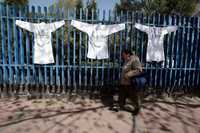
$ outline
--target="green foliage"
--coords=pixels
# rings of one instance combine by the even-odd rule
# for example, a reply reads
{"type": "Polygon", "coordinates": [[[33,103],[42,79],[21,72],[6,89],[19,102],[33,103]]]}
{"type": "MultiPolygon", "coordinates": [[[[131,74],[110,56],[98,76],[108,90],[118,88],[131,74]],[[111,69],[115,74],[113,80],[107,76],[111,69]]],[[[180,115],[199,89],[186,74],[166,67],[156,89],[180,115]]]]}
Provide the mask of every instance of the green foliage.
{"type": "Polygon", "coordinates": [[[87,7],[86,5],[87,9],[92,10],[96,10],[97,6],[96,0],[88,0],[87,3],[87,7]]]}
{"type": "Polygon", "coordinates": [[[12,4],[17,5],[24,6],[28,4],[28,0],[5,0],[5,3],[12,5],[12,4]]]}
{"type": "MultiPolygon", "coordinates": [[[[58,1],[59,7],[64,7],[65,9],[78,8],[82,8],[83,6],[82,0],[60,0],[58,1]]],[[[56,2],[55,4],[57,4],[56,2]]]]}
{"type": "Polygon", "coordinates": [[[88,0],[87,3],[86,7],[88,10],[88,19],[92,19],[92,12],[94,16],[93,16],[95,20],[97,17],[97,15],[95,11],[96,11],[97,7],[97,5],[96,0],[88,0]]]}
{"type": "Polygon", "coordinates": [[[121,2],[120,4],[116,4],[116,9],[118,12],[119,13],[121,11],[128,11],[126,10],[135,11],[143,11],[148,14],[153,14],[151,13],[155,12],[162,14],[171,15],[177,14],[175,15],[180,15],[189,16],[193,14],[196,8],[196,4],[198,3],[198,0],[125,0],[121,0],[121,2]]]}

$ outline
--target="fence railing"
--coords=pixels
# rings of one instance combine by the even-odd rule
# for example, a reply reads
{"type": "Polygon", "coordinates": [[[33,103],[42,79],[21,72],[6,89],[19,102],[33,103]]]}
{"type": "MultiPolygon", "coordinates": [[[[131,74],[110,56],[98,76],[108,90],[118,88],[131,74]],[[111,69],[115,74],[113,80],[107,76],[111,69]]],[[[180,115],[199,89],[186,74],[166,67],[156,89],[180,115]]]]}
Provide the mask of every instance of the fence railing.
{"type": "Polygon", "coordinates": [[[31,7],[19,8],[1,4],[0,7],[0,76],[0,84],[25,85],[41,85],[74,86],[93,86],[116,85],[120,78],[122,63],[121,53],[123,49],[128,48],[135,51],[144,65],[144,69],[150,73],[149,86],[155,87],[157,86],[165,88],[175,85],[180,86],[198,86],[199,84],[200,71],[199,18],[195,17],[169,16],[164,16],[157,14],[147,16],[139,12],[125,12],[119,13],[108,11],[97,10],[89,13],[87,9],[73,10],[74,11],[57,8],[37,7],[31,7]],[[111,24],[124,22],[128,22],[126,25],[126,30],[110,35],[108,43],[110,59],[101,60],[91,60],[86,57],[88,45],[87,46],[88,36],[84,33],[79,31],[71,26],[70,23],[72,19],[74,19],[90,23],[97,23],[101,22],[105,24],[111,24]],[[53,22],[59,20],[65,20],[65,26],[56,31],[53,35],[52,44],[55,62],[55,64],[47,65],[37,65],[33,64],[33,48],[34,44],[33,39],[34,38],[33,34],[17,27],[14,22],[17,20],[22,20],[30,22],[53,22]],[[166,35],[164,40],[165,62],[161,63],[149,63],[145,62],[147,43],[147,35],[133,27],[136,22],[143,24],[155,26],[162,26],[174,25],[178,26],[178,30],[176,32],[166,35]],[[103,17],[99,18],[99,13],[103,13],[103,17]]]}

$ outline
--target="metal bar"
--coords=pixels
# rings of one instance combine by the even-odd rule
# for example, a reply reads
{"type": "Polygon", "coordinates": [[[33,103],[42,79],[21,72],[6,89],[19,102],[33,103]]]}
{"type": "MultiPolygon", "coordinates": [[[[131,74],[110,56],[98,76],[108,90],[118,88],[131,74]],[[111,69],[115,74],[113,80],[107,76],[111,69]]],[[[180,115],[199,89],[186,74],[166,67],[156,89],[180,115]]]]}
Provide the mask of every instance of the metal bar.
{"type": "MultiPolygon", "coordinates": [[[[79,35],[79,48],[78,46],[79,50],[79,66],[82,66],[81,65],[82,61],[81,63],[82,57],[82,32],[80,32],[79,35]]],[[[79,86],[82,86],[82,71],[81,67],[79,67],[79,86]]],[[[80,20],[82,20],[83,12],[82,14],[83,10],[81,8],[79,12],[80,16],[80,20]]]]}
{"type": "MultiPolygon", "coordinates": [[[[70,28],[70,24],[68,21],[68,36],[67,34],[68,38],[67,36],[68,43],[67,47],[68,53],[67,51],[68,55],[68,66],[70,66],[70,60],[71,62],[70,55],[70,38],[71,40],[70,35],[71,29],[70,31],[71,26],[70,28]]],[[[72,69],[68,68],[67,71],[67,78],[68,80],[67,85],[70,86],[71,86],[71,81],[70,70],[72,69]]],[[[67,13],[67,17],[70,18],[70,13],[68,8],[67,13]]]]}
{"type": "MultiPolygon", "coordinates": [[[[101,73],[101,84],[103,87],[105,79],[105,78],[104,74],[105,76],[105,60],[102,60],[102,63],[101,68],[102,66],[101,73]]],[[[105,16],[106,14],[105,10],[103,10],[103,22],[105,20],[105,16]]]]}
{"type": "MultiPolygon", "coordinates": [[[[59,38],[60,34],[59,30],[56,30],[56,67],[57,65],[56,70],[56,85],[60,86],[60,81],[61,83],[60,78],[59,67],[58,67],[60,63],[59,64],[60,60],[60,58],[59,54],[60,56],[59,52],[60,48],[59,45],[60,47],[60,42],[59,38]]],[[[56,17],[56,21],[60,20],[61,16],[60,18],[60,10],[58,6],[59,6],[57,3],[56,8],[56,15],[57,13],[56,17]]]]}
{"type": "MultiPolygon", "coordinates": [[[[73,46],[73,64],[75,67],[76,63],[76,30],[74,27],[73,34],[74,39],[73,46]]],[[[73,68],[73,87],[77,88],[75,87],[77,86],[76,83],[76,70],[77,69],[73,68]]],[[[73,17],[75,21],[76,19],[76,9],[74,9],[74,16],[73,17]]]]}
{"type": "MultiPolygon", "coordinates": [[[[43,84],[43,79],[42,72],[41,68],[42,70],[42,65],[37,65],[37,69],[39,74],[39,78],[38,83],[39,85],[43,84]]],[[[40,16],[41,12],[41,8],[39,5],[37,8],[37,14],[39,14],[40,16]]],[[[43,21],[45,20],[37,20],[37,23],[41,23],[39,22],[43,21]]]]}
{"type": "MultiPolygon", "coordinates": [[[[6,54],[5,43],[6,45],[5,34],[6,34],[5,31],[5,26],[6,28],[5,22],[6,24],[5,19],[1,18],[1,34],[2,40],[1,38],[2,49],[1,47],[2,51],[2,61],[0,61],[4,64],[7,64],[6,57],[7,55],[6,54]]],[[[5,85],[8,81],[7,70],[6,66],[3,66],[3,81],[5,85]]],[[[1,14],[0,12],[1,16],[4,12],[3,6],[1,6],[1,14]]]]}
{"type": "MultiPolygon", "coordinates": [[[[189,39],[189,30],[190,29],[186,28],[185,38],[184,43],[184,50],[185,48],[184,52],[185,56],[184,57],[183,67],[186,68],[187,68],[188,57],[188,53],[189,39]]],[[[187,71],[185,69],[184,71],[184,85],[187,85],[187,79],[188,79],[187,75],[187,71]]],[[[188,18],[185,19],[187,20],[186,23],[189,27],[189,23],[190,19],[188,18]]]]}
{"type": "MultiPolygon", "coordinates": [[[[61,83],[64,88],[65,88],[65,68],[63,67],[65,64],[65,56],[66,58],[65,52],[66,54],[65,49],[65,42],[66,38],[65,33],[66,28],[64,27],[61,28],[61,29],[62,43],[61,41],[62,45],[61,43],[62,47],[61,50],[62,48],[61,53],[62,51],[61,56],[61,64],[63,68],[62,69],[61,76],[62,74],[62,83],[61,83]]],[[[65,9],[63,6],[62,11],[62,17],[64,20],[65,15],[64,11],[65,13],[65,9]]]]}
{"type": "MultiPolygon", "coordinates": [[[[54,85],[54,73],[53,75],[54,71],[53,67],[50,67],[50,84],[51,86],[54,85]]],[[[54,18],[52,18],[50,20],[50,24],[53,20],[55,17],[56,16],[53,15],[54,9],[54,7],[52,7],[51,9],[50,7],[49,14],[51,16],[53,16],[54,16],[54,18]]],[[[51,42],[53,48],[53,36],[51,40],[52,44],[51,42]]],[[[54,64],[50,65],[51,66],[54,64]]]]}
{"type": "MultiPolygon", "coordinates": [[[[47,85],[49,84],[48,80],[49,78],[47,74],[48,73],[47,70],[47,65],[45,63],[44,68],[44,84],[47,85]]],[[[44,20],[45,18],[45,21],[47,21],[46,18],[48,15],[48,11],[47,7],[42,8],[45,10],[43,10],[45,15],[45,16],[44,20]]]]}

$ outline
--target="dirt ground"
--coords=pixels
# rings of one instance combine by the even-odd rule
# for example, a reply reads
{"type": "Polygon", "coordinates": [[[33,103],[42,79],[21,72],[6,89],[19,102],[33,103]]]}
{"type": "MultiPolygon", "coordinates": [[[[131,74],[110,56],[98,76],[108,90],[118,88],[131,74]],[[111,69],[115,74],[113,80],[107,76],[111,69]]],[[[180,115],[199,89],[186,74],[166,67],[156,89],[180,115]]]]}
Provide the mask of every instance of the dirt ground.
{"type": "Polygon", "coordinates": [[[134,116],[129,112],[124,111],[114,112],[108,109],[110,108],[101,102],[101,100],[85,98],[73,97],[75,98],[52,98],[38,99],[28,100],[27,98],[13,99],[15,98],[0,99],[0,133],[69,133],[200,133],[200,99],[196,97],[182,97],[178,99],[171,98],[167,97],[163,98],[146,98],[142,105],[142,109],[138,115],[134,116]]]}

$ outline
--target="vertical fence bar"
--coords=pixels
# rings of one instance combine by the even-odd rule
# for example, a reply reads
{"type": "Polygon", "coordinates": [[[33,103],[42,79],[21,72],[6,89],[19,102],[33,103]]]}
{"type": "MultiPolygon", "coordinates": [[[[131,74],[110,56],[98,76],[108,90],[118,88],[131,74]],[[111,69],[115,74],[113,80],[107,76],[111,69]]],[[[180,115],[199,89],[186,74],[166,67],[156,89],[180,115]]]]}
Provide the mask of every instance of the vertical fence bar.
{"type": "MultiPolygon", "coordinates": [[[[48,86],[49,82],[48,84],[48,78],[49,78],[47,74],[47,66],[45,63],[44,68],[44,85],[48,86]]],[[[46,23],[48,23],[49,22],[48,11],[47,7],[45,7],[43,8],[44,14],[44,18],[46,19],[46,23]]]]}
{"type": "MultiPolygon", "coordinates": [[[[93,63],[94,63],[92,58],[91,60],[90,58],[91,63],[90,61],[90,86],[92,89],[93,83],[93,65],[94,67],[93,63]]],[[[94,10],[92,8],[92,16],[91,21],[93,25],[94,22],[94,10]]]]}
{"type": "MultiPolygon", "coordinates": [[[[3,59],[1,52],[0,55],[0,65],[1,63],[0,70],[0,97],[2,95],[3,91],[3,86],[2,86],[4,82],[3,81],[3,66],[2,57],[3,59]]],[[[4,4],[0,3],[0,33],[2,32],[1,29],[2,31],[1,26],[2,28],[1,24],[2,26],[2,16],[3,18],[2,11],[2,5],[4,4]]],[[[1,47],[2,47],[2,43],[1,42],[2,38],[1,33],[0,36],[1,39],[0,42],[0,52],[2,48],[1,47]]]]}
{"type": "MultiPolygon", "coordinates": [[[[141,34],[141,41],[139,42],[142,42],[138,45],[140,45],[140,54],[139,58],[140,56],[140,60],[142,63],[146,62],[142,59],[144,59],[144,46],[145,48],[144,42],[147,42],[143,40],[145,40],[145,37],[146,33],[142,32],[141,32],[140,36],[141,34]]],[[[142,15],[141,22],[144,23],[145,21],[146,15],[145,17],[143,13],[142,15]]]]}
{"type": "MultiPolygon", "coordinates": [[[[196,32],[195,28],[191,28],[192,32],[192,36],[191,34],[192,38],[191,36],[192,40],[191,38],[192,45],[190,53],[191,53],[191,56],[190,56],[192,60],[190,62],[190,69],[195,68],[194,62],[195,64],[195,60],[196,48],[195,50],[196,46],[196,39],[195,34],[196,36],[196,32]]],[[[191,80],[191,82],[190,83],[193,88],[195,86],[194,79],[195,71],[193,70],[191,70],[191,76],[190,74],[191,80]]],[[[196,23],[197,25],[196,17],[193,17],[192,27],[197,27],[197,26],[196,23]]]]}
{"type": "MultiPolygon", "coordinates": [[[[172,38],[173,36],[170,32],[168,36],[168,43],[167,44],[168,48],[167,46],[168,50],[168,58],[169,60],[168,61],[169,65],[168,63],[169,69],[168,73],[169,71],[168,76],[168,83],[169,87],[172,87],[172,81],[171,83],[172,79],[171,81],[172,77],[172,69],[173,57],[172,53],[173,55],[172,50],[173,52],[173,47],[172,38]]],[[[172,18],[173,19],[170,15],[169,17],[169,21],[168,25],[172,25],[172,20],[173,22],[172,18]]]]}
{"type": "MultiPolygon", "coordinates": [[[[166,50],[165,53],[165,78],[164,76],[165,80],[165,88],[168,88],[168,84],[169,82],[168,78],[169,70],[169,47],[168,49],[169,45],[169,36],[168,33],[165,37],[165,44],[164,44],[166,48],[164,49],[166,50]]],[[[165,24],[166,26],[169,25],[169,17],[167,14],[165,17],[165,24]]]]}
{"type": "Polygon", "coordinates": [[[188,77],[187,76],[187,70],[188,72],[187,68],[188,56],[188,47],[189,43],[188,45],[189,41],[189,29],[190,23],[189,25],[190,20],[187,16],[186,21],[186,31],[184,45],[185,43],[184,47],[185,45],[184,49],[185,47],[184,53],[184,55],[185,53],[183,66],[184,70],[184,85],[188,86],[187,85],[187,81],[188,77]]]}
{"type": "Polygon", "coordinates": [[[197,79],[196,74],[197,60],[197,56],[198,50],[197,52],[198,48],[198,28],[197,30],[198,24],[198,17],[195,17],[194,20],[193,26],[196,27],[192,29],[194,30],[193,40],[194,38],[193,47],[192,54],[193,52],[192,60],[193,58],[192,65],[193,69],[194,67],[192,78],[192,84],[195,88],[197,84],[195,82],[196,77],[197,79]]]}
{"type": "Polygon", "coordinates": [[[7,77],[7,73],[6,64],[7,64],[6,57],[5,42],[5,26],[6,28],[5,23],[5,19],[3,17],[4,13],[3,9],[4,11],[3,7],[4,9],[4,5],[2,5],[1,8],[1,17],[2,15],[1,20],[1,34],[2,40],[1,41],[2,47],[1,51],[2,49],[2,55],[3,69],[3,79],[4,85],[7,84],[7,79],[8,81],[7,77]]]}
{"type": "MultiPolygon", "coordinates": [[[[196,85],[199,86],[200,85],[199,81],[200,83],[199,79],[200,81],[200,61],[199,63],[200,57],[200,52],[198,52],[196,60],[197,60],[196,64],[197,62],[196,69],[196,74],[197,72],[196,77],[197,77],[196,81],[196,85]]],[[[197,40],[198,44],[197,42],[198,48],[197,50],[200,51],[200,42],[199,44],[200,37],[200,33],[199,35],[200,31],[199,33],[200,23],[200,19],[199,21],[200,18],[198,18],[197,32],[198,38],[197,37],[198,42],[197,40]]]]}
{"type": "Polygon", "coordinates": [[[9,85],[11,85],[13,83],[12,80],[13,82],[12,77],[12,66],[11,68],[12,62],[12,49],[11,45],[12,41],[11,38],[12,40],[12,36],[11,32],[12,34],[11,30],[12,26],[11,28],[10,16],[11,18],[10,10],[10,6],[7,5],[6,9],[7,23],[7,40],[8,48],[7,53],[8,51],[8,57],[9,71],[9,85]]]}
{"type": "MultiPolygon", "coordinates": [[[[25,34],[26,38],[25,36],[26,42],[25,40],[26,44],[26,82],[27,80],[26,84],[29,85],[31,83],[30,78],[30,35],[28,31],[26,31],[25,34]]],[[[29,13],[29,6],[26,7],[27,13],[28,15],[29,13]]],[[[26,21],[29,21],[29,19],[27,16],[26,21]]]]}
{"type": "Polygon", "coordinates": [[[14,37],[13,35],[14,43],[14,54],[15,60],[14,58],[15,62],[14,61],[15,66],[14,79],[15,84],[18,84],[19,81],[18,76],[19,74],[18,69],[18,65],[17,67],[18,63],[18,39],[17,28],[15,22],[16,22],[16,18],[14,17],[17,17],[17,12],[16,14],[17,10],[16,8],[17,8],[15,5],[14,10],[13,25],[13,29],[14,37]]]}
{"type": "MultiPolygon", "coordinates": [[[[182,71],[183,67],[184,55],[184,43],[183,45],[184,41],[185,27],[181,27],[180,30],[181,28],[181,33],[179,35],[180,37],[179,42],[181,45],[180,44],[179,55],[180,55],[179,60],[179,67],[181,70],[179,72],[179,83],[177,84],[182,85],[183,85],[183,79],[182,75],[183,69],[182,71]]],[[[181,17],[180,24],[182,26],[184,26],[185,22],[185,18],[183,17],[181,17]]]]}
{"type": "MultiPolygon", "coordinates": [[[[32,40],[31,45],[32,43],[32,50],[31,48],[32,54],[32,66],[33,76],[32,77],[33,83],[31,84],[36,85],[37,81],[36,66],[35,68],[34,61],[34,53],[35,55],[34,47],[35,43],[34,45],[34,36],[32,33],[32,40]]],[[[33,5],[31,10],[33,11],[31,11],[33,16],[32,19],[32,21],[35,21],[36,17],[35,8],[33,5]]]]}
{"type": "MultiPolygon", "coordinates": [[[[110,76],[110,58],[108,58],[107,61],[107,66],[106,64],[107,70],[107,79],[108,83],[106,83],[110,85],[111,81],[110,76]]],[[[108,38],[108,53],[111,53],[111,48],[110,50],[111,46],[111,40],[109,36],[108,38]]],[[[111,10],[109,10],[109,18],[108,19],[110,25],[111,22],[111,10]]]]}
{"type": "MultiPolygon", "coordinates": [[[[119,46],[119,60],[118,65],[119,63],[119,68],[118,73],[119,71],[118,75],[118,79],[121,79],[121,73],[122,67],[121,69],[122,59],[121,55],[123,47],[122,44],[123,46],[123,32],[125,31],[121,31],[119,37],[120,37],[119,42],[120,43],[119,46]]],[[[119,17],[121,23],[122,19],[123,13],[121,10],[120,15],[120,19],[119,17]]]]}
{"type": "Polygon", "coordinates": [[[193,85],[192,78],[193,72],[192,67],[194,68],[192,65],[193,60],[193,56],[191,55],[193,55],[192,51],[193,53],[194,41],[194,32],[193,28],[190,28],[193,27],[194,27],[194,18],[193,16],[190,20],[190,27],[189,34],[190,34],[189,38],[189,42],[188,49],[189,50],[188,53],[188,57],[187,68],[189,68],[188,71],[188,84],[187,82],[188,86],[192,87],[193,85]]]}
{"type": "MultiPolygon", "coordinates": [[[[125,44],[124,42],[125,46],[126,50],[128,47],[128,28],[126,26],[125,31],[125,44]]],[[[129,17],[128,19],[129,15],[128,13],[130,12],[126,11],[126,15],[124,15],[125,17],[125,21],[128,22],[129,21],[129,17]]]]}
{"type": "MultiPolygon", "coordinates": [[[[60,55],[59,57],[60,53],[59,55],[60,47],[59,48],[60,44],[60,38],[59,40],[60,33],[58,28],[56,31],[56,85],[59,86],[60,86],[60,77],[59,68],[60,70],[59,66],[60,62],[59,64],[60,60],[60,55]]],[[[60,11],[58,3],[56,6],[56,21],[59,21],[60,17],[60,11]]]]}
{"type": "MultiPolygon", "coordinates": [[[[38,74],[39,74],[38,84],[41,85],[43,84],[42,69],[41,71],[42,68],[42,65],[37,65],[38,74]]],[[[41,7],[39,5],[37,8],[37,14],[38,14],[37,18],[38,16],[37,21],[39,23],[43,21],[40,17],[42,16],[41,13],[42,15],[41,11],[41,7]]]]}
{"type": "MultiPolygon", "coordinates": [[[[23,31],[20,27],[19,32],[19,38],[20,52],[20,67],[19,67],[21,72],[21,76],[19,77],[21,77],[20,84],[23,85],[24,85],[24,81],[25,83],[24,78],[24,51],[23,36],[23,31]]],[[[19,12],[19,16],[20,20],[24,20],[22,18],[24,17],[24,13],[23,15],[22,12],[23,8],[21,7],[19,12]]]]}
{"type": "Polygon", "coordinates": [[[197,28],[196,26],[197,33],[196,31],[197,37],[196,47],[195,62],[195,77],[196,81],[195,82],[196,86],[199,86],[199,74],[200,68],[199,66],[200,62],[199,64],[200,56],[200,52],[197,51],[200,51],[200,47],[199,43],[200,45],[199,41],[200,43],[199,38],[200,40],[199,35],[200,37],[199,31],[200,21],[198,17],[197,18],[197,28]]]}
{"type": "MultiPolygon", "coordinates": [[[[70,86],[71,86],[71,82],[70,69],[71,71],[70,63],[71,59],[69,58],[71,57],[70,54],[70,37],[71,39],[70,34],[71,30],[69,29],[71,28],[70,25],[70,21],[69,21],[68,22],[68,36],[67,34],[68,38],[67,36],[68,42],[67,48],[68,46],[67,50],[68,48],[68,64],[67,71],[68,69],[67,74],[68,81],[67,85],[70,86]]],[[[67,12],[67,16],[68,20],[69,20],[70,20],[70,13],[68,8],[67,12]]]]}
{"type": "MultiPolygon", "coordinates": [[[[163,86],[163,80],[162,80],[162,77],[163,77],[163,64],[164,62],[161,63],[159,67],[159,72],[160,74],[159,74],[159,78],[158,77],[159,81],[158,81],[159,86],[164,89],[164,86],[163,86]]],[[[164,16],[163,15],[159,15],[159,19],[160,19],[160,21],[159,24],[164,26],[164,16]]],[[[163,45],[164,45],[164,42],[163,42],[163,45]]],[[[163,47],[164,48],[164,46],[163,47]]],[[[163,40],[164,41],[164,40],[163,40]]]]}
{"type": "MultiPolygon", "coordinates": [[[[113,69],[112,74],[112,80],[115,81],[116,80],[115,76],[116,78],[115,74],[116,76],[116,65],[115,67],[116,61],[115,63],[116,59],[116,42],[117,36],[116,38],[117,33],[114,33],[114,43],[113,50],[114,48],[113,53],[113,59],[112,64],[113,62],[112,69],[113,69]]],[[[116,13],[115,11],[114,16],[114,22],[116,22],[117,21],[116,16],[117,18],[116,13]]],[[[114,84],[116,84],[115,82],[114,84]]]]}
{"type": "MultiPolygon", "coordinates": [[[[63,90],[62,91],[64,94],[65,90],[64,91],[65,87],[65,68],[66,70],[65,65],[65,56],[66,58],[65,52],[66,54],[65,49],[65,41],[66,37],[65,39],[65,33],[66,27],[65,26],[61,28],[61,32],[62,36],[61,34],[62,38],[62,43],[61,41],[62,45],[61,43],[62,47],[61,50],[62,48],[61,53],[62,51],[61,55],[61,59],[62,71],[61,74],[62,72],[62,84],[63,90]]],[[[65,9],[63,6],[62,11],[62,16],[61,16],[64,21],[65,17],[65,9]]]]}
{"type": "MultiPolygon", "coordinates": [[[[76,87],[76,29],[74,28],[73,32],[74,36],[73,34],[74,39],[73,46],[73,87],[77,88],[76,87]]],[[[74,16],[73,17],[75,21],[76,19],[76,9],[74,9],[74,16]]]]}
{"type": "MultiPolygon", "coordinates": [[[[175,73],[174,76],[175,74],[175,82],[176,84],[174,85],[178,85],[178,77],[179,79],[178,74],[178,56],[179,58],[178,51],[179,45],[180,45],[178,41],[179,39],[179,28],[176,32],[176,35],[174,41],[175,45],[173,46],[175,47],[174,50],[174,65],[175,71],[174,69],[175,73]]],[[[177,26],[179,23],[179,18],[177,15],[175,18],[175,25],[177,26]]]]}
{"type": "MultiPolygon", "coordinates": [[[[192,87],[193,87],[197,86],[195,84],[195,73],[196,65],[195,67],[196,58],[195,60],[197,50],[196,43],[197,45],[196,39],[197,41],[197,37],[196,34],[197,36],[196,28],[192,28],[193,30],[192,41],[193,39],[193,46],[191,52],[192,56],[191,54],[192,58],[191,65],[191,68],[195,68],[192,70],[191,80],[192,78],[191,83],[192,81],[192,87]]],[[[193,27],[197,27],[198,21],[197,17],[192,18],[194,19],[193,22],[193,27]]]]}
{"type": "MultiPolygon", "coordinates": [[[[177,35],[177,48],[176,52],[178,56],[176,60],[177,60],[176,67],[176,68],[180,70],[177,70],[177,85],[180,86],[181,78],[180,62],[181,60],[181,53],[180,52],[182,47],[182,43],[179,42],[181,42],[182,34],[182,28],[178,28],[177,35]]],[[[179,16],[177,16],[177,26],[180,27],[181,25],[181,17],[179,16]]]]}
{"type": "MultiPolygon", "coordinates": [[[[99,82],[98,77],[99,79],[99,67],[98,66],[99,62],[97,58],[96,63],[96,68],[95,81],[95,87],[98,87],[99,82]]],[[[99,15],[99,10],[96,12],[95,10],[95,17],[96,15],[95,21],[99,20],[98,19],[97,15],[98,17],[99,15]]]]}
{"type": "MultiPolygon", "coordinates": [[[[163,41],[163,46],[165,58],[165,60],[162,64],[162,72],[161,70],[162,76],[161,75],[162,82],[161,80],[162,84],[162,86],[165,90],[166,89],[166,85],[165,82],[166,84],[165,78],[167,67],[166,69],[167,55],[167,51],[166,53],[167,50],[166,45],[165,41],[166,43],[165,39],[166,41],[166,36],[164,36],[164,41],[163,39],[164,43],[163,41]]],[[[163,26],[166,27],[166,15],[163,15],[163,26]]]]}
{"type": "MultiPolygon", "coordinates": [[[[79,50],[79,86],[82,86],[82,69],[83,71],[82,66],[82,32],[80,32],[79,35],[79,48],[78,46],[79,50]]],[[[80,20],[81,21],[82,21],[82,17],[83,13],[82,15],[82,9],[79,10],[80,18],[79,16],[80,20]]]]}
{"type": "Polygon", "coordinates": [[[186,36],[185,38],[186,32],[186,26],[185,28],[186,24],[187,26],[186,19],[185,17],[182,17],[182,24],[184,27],[183,26],[182,37],[182,47],[181,54],[182,52],[181,63],[181,76],[182,84],[181,82],[182,86],[185,86],[184,75],[184,68],[185,54],[185,43],[186,39],[185,41],[186,36]]]}
{"type": "MultiPolygon", "coordinates": [[[[144,39],[144,34],[147,34],[143,32],[139,32],[141,33],[138,35],[140,35],[138,39],[139,43],[137,47],[136,52],[138,56],[142,63],[142,46],[144,39]]],[[[143,13],[139,13],[139,15],[140,23],[144,24],[144,17],[143,13]]]]}
{"type": "MultiPolygon", "coordinates": [[[[50,86],[52,87],[54,84],[54,77],[53,74],[54,70],[53,66],[54,68],[53,64],[48,66],[50,67],[50,86]]],[[[53,13],[54,9],[54,6],[52,6],[49,11],[49,16],[50,18],[49,23],[53,23],[52,22],[54,18],[54,13],[53,15],[54,11],[53,13]]],[[[51,40],[52,44],[51,42],[53,48],[54,45],[53,40],[53,36],[51,40]]]]}
{"type": "MultiPolygon", "coordinates": [[[[161,89],[162,85],[162,79],[161,81],[162,77],[161,79],[162,75],[161,62],[158,66],[157,64],[156,71],[157,78],[156,81],[157,79],[156,86],[159,86],[161,89]]],[[[160,28],[163,24],[162,21],[162,17],[159,13],[158,18],[158,24],[161,25],[160,28]]],[[[162,87],[162,89],[163,89],[163,88],[162,87]]]]}
{"type": "MultiPolygon", "coordinates": [[[[147,48],[148,44],[147,46],[148,43],[146,42],[148,41],[147,38],[148,40],[147,34],[145,35],[145,33],[143,33],[143,37],[144,36],[146,36],[147,39],[146,38],[147,41],[144,42],[143,40],[144,45],[142,46],[145,46],[145,51],[142,52],[144,52],[143,57],[144,55],[144,61],[143,62],[145,63],[145,67],[146,71],[150,71],[148,70],[150,65],[150,64],[146,62],[146,58],[147,48]]],[[[148,15],[146,15],[146,21],[145,19],[144,23],[149,23],[150,16],[148,15]]],[[[150,85],[150,82],[149,83],[150,85]]],[[[144,38],[145,38],[145,37],[144,37],[144,38]]]]}
{"type": "MultiPolygon", "coordinates": [[[[135,42],[135,48],[134,46],[136,55],[138,55],[137,51],[138,52],[137,50],[139,45],[140,40],[139,35],[141,34],[139,30],[135,28],[135,34],[134,38],[135,42]]],[[[137,23],[141,23],[140,18],[139,20],[139,15],[141,15],[137,12],[136,11],[134,18],[135,16],[135,22],[137,23]]],[[[143,24],[143,23],[142,22],[142,24],[143,24]]]]}
{"type": "MultiPolygon", "coordinates": [[[[169,33],[170,35],[170,39],[169,37],[170,41],[170,66],[169,64],[170,68],[170,78],[169,76],[170,80],[170,85],[171,87],[175,84],[173,82],[174,80],[174,72],[176,71],[173,70],[174,66],[174,61],[175,63],[174,58],[174,54],[173,50],[175,49],[174,38],[175,40],[174,36],[175,38],[175,33],[169,33]]],[[[170,18],[170,25],[174,25],[174,16],[173,16],[171,17],[170,18]]]]}
{"type": "MultiPolygon", "coordinates": [[[[88,61],[87,57],[88,47],[88,37],[89,36],[85,35],[85,51],[84,55],[85,65],[84,64],[85,69],[84,82],[85,88],[87,86],[88,80],[87,81],[88,77],[88,61]]],[[[85,20],[87,23],[88,17],[88,9],[86,9],[85,12],[85,20]]]]}
{"type": "Polygon", "coordinates": [[[130,47],[132,51],[134,47],[134,41],[135,27],[134,29],[135,17],[134,19],[135,12],[131,12],[131,19],[128,21],[132,23],[130,24],[129,24],[131,28],[130,31],[130,47]]]}
{"type": "MultiPolygon", "coordinates": [[[[157,64],[151,63],[151,67],[152,77],[152,83],[153,87],[156,87],[155,80],[157,78],[155,74],[156,69],[155,68],[157,64]]],[[[159,25],[157,23],[157,15],[155,12],[152,19],[153,25],[157,26],[155,25],[159,25]]]]}
{"type": "MultiPolygon", "coordinates": [[[[104,85],[105,77],[104,78],[105,70],[105,60],[102,60],[102,65],[101,78],[101,85],[103,86],[104,85]]],[[[101,11],[103,12],[103,21],[105,21],[105,17],[106,13],[105,15],[105,10],[101,11]]]]}
{"type": "MultiPolygon", "coordinates": [[[[155,70],[154,68],[154,86],[157,87],[158,87],[157,84],[158,78],[159,80],[158,75],[158,63],[156,62],[154,66],[155,70]]],[[[155,16],[154,25],[159,26],[160,26],[160,23],[159,16],[160,18],[159,14],[156,13],[155,16]]]]}

